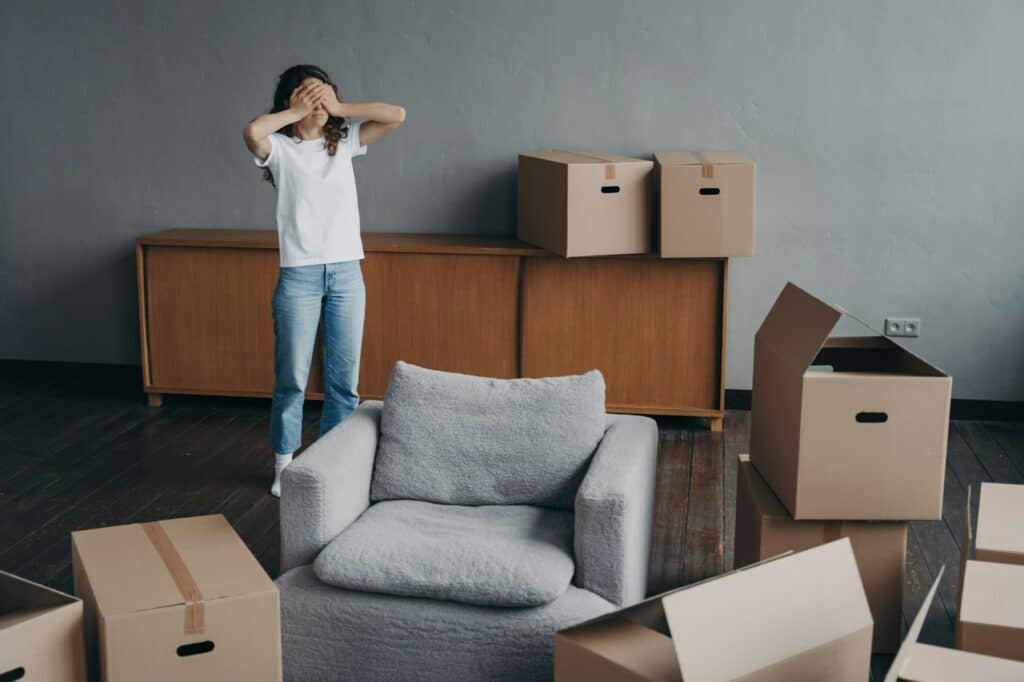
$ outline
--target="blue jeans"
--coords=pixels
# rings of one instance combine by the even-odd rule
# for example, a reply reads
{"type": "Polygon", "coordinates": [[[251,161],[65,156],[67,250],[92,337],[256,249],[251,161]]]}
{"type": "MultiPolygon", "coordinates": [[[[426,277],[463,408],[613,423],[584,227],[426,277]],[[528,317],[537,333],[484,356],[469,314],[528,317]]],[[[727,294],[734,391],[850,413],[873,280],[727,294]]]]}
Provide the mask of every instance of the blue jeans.
{"type": "Polygon", "coordinates": [[[318,438],[333,428],[358,405],[357,386],[365,310],[365,291],[360,262],[356,260],[323,264],[280,268],[273,299],[273,311],[275,342],[275,382],[271,413],[271,445],[277,454],[293,453],[301,444],[303,407],[318,323],[323,312],[324,375],[325,393],[318,438]]]}

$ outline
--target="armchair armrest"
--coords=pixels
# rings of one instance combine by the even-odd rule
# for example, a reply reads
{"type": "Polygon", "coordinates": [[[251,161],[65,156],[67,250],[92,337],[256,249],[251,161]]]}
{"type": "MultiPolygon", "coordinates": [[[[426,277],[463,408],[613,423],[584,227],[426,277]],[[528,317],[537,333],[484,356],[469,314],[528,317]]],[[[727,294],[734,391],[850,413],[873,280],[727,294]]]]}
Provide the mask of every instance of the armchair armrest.
{"type": "Polygon", "coordinates": [[[312,444],[282,472],[282,489],[280,509],[281,555],[281,574],[294,567],[311,563],[319,552],[369,506],[369,495],[377,445],[382,404],[378,401],[367,401],[360,405],[334,428],[312,444]]]}
{"type": "Polygon", "coordinates": [[[575,498],[575,532],[576,584],[620,606],[642,600],[646,594],[652,536],[656,471],[658,448],[658,429],[655,421],[647,417],[609,414],[607,430],[593,457],[575,498]]]}

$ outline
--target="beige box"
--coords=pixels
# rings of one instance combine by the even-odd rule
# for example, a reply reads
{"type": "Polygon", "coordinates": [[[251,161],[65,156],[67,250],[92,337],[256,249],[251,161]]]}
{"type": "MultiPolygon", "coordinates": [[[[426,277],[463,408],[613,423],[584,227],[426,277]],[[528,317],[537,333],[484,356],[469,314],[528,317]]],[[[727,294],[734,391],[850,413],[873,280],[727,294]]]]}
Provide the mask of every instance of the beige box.
{"type": "Polygon", "coordinates": [[[855,337],[829,337],[843,315],[870,330],[856,318],[789,283],[785,286],[755,336],[750,452],[752,462],[795,519],[874,520],[939,520],[941,516],[952,379],[941,370],[887,338],[879,336],[855,337]]]}
{"type": "Polygon", "coordinates": [[[518,164],[518,239],[566,257],[648,253],[651,249],[650,200],[650,178],[654,162],[616,155],[551,150],[519,155],[518,164]]]}
{"type": "Polygon", "coordinates": [[[958,648],[980,654],[1024,661],[1024,565],[1017,563],[1001,563],[1001,558],[1019,559],[1020,538],[1008,531],[1021,528],[1024,511],[1024,486],[981,483],[975,560],[970,560],[971,530],[971,497],[969,488],[964,513],[964,539],[961,549],[960,598],[956,627],[956,644],[958,648]],[[979,554],[983,538],[984,532],[985,561],[979,554]]]}
{"type": "Polygon", "coordinates": [[[750,256],[754,254],[755,197],[756,193],[756,167],[752,160],[739,154],[724,152],[659,152],[654,154],[656,184],[658,196],[659,252],[662,257],[717,257],[750,256]]]}
{"type": "Polygon", "coordinates": [[[28,682],[84,682],[86,678],[83,633],[83,606],[81,600],[0,570],[0,681],[24,680],[28,682]]]}
{"type": "Polygon", "coordinates": [[[786,552],[806,550],[843,537],[850,540],[874,622],[873,651],[877,653],[895,653],[899,647],[902,618],[902,605],[908,524],[904,522],[834,521],[794,520],[750,462],[748,455],[740,455],[737,476],[735,531],[735,567],[740,568],[786,552]]]}
{"type": "Polygon", "coordinates": [[[669,592],[556,633],[554,652],[555,682],[599,682],[617,680],[803,680],[864,681],[869,675],[872,621],[849,540],[843,539],[802,552],[776,559],[669,592]]]}
{"type": "Polygon", "coordinates": [[[982,561],[1024,565],[1024,485],[982,482],[980,488],[979,507],[975,540],[975,559],[982,561]]]}
{"type": "Polygon", "coordinates": [[[885,682],[904,680],[908,682],[959,682],[974,681],[997,682],[1018,682],[1024,679],[1024,663],[981,654],[924,644],[917,641],[944,571],[944,566],[939,572],[909,629],[903,644],[897,653],[885,678],[885,682]]]}
{"type": "Polygon", "coordinates": [[[183,680],[237,680],[279,682],[282,678],[279,596],[276,587],[222,515],[212,515],[117,526],[72,533],[72,552],[75,592],[85,602],[85,626],[90,675],[106,682],[179,682],[183,680]]]}

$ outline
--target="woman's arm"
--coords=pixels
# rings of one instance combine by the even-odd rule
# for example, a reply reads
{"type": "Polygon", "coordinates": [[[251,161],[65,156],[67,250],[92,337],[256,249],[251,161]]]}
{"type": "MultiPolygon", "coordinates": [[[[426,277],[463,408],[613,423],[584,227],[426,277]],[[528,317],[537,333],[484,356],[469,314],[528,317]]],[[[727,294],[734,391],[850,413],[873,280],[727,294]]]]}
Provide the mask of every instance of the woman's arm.
{"type": "Polygon", "coordinates": [[[358,118],[367,119],[359,128],[359,145],[366,145],[372,144],[384,138],[400,126],[405,119],[405,109],[401,106],[380,102],[346,102],[330,101],[331,97],[329,92],[325,106],[329,114],[349,118],[358,118]]]}
{"type": "Polygon", "coordinates": [[[243,132],[245,142],[250,151],[264,162],[269,155],[272,148],[268,138],[270,134],[287,125],[297,122],[302,119],[312,111],[323,96],[324,90],[321,83],[312,83],[296,88],[290,96],[289,108],[283,111],[258,116],[247,124],[243,132]]]}

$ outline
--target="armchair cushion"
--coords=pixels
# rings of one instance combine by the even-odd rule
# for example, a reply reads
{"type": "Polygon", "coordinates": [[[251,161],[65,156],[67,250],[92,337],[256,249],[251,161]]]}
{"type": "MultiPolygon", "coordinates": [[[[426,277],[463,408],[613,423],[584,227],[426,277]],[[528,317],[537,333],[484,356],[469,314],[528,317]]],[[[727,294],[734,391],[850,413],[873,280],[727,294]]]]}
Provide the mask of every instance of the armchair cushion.
{"type": "Polygon", "coordinates": [[[371,501],[405,499],[464,505],[504,505],[525,504],[572,510],[575,494],[606,425],[604,378],[596,369],[582,375],[541,379],[494,379],[430,370],[398,361],[392,371],[383,406],[380,440],[370,494],[371,501]]]}
{"type": "Polygon", "coordinates": [[[521,505],[468,507],[406,500],[375,503],[326,547],[313,562],[316,574],[323,582],[346,589],[492,606],[516,607],[537,606],[554,601],[566,591],[574,573],[573,548],[574,521],[572,512],[521,505]]]}

